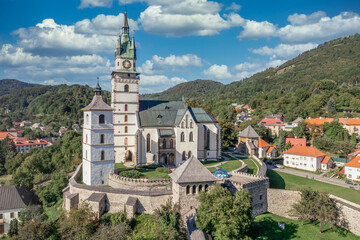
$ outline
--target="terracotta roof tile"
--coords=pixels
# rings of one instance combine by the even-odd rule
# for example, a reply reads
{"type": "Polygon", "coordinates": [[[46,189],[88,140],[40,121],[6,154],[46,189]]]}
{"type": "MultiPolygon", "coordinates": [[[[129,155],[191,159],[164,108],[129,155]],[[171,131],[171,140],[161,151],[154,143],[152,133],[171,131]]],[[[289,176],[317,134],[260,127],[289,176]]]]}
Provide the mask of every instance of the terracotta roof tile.
{"type": "Polygon", "coordinates": [[[5,139],[7,137],[11,139],[15,138],[10,134],[7,132],[0,132],[0,139],[5,139]]]}
{"type": "Polygon", "coordinates": [[[360,168],[360,156],[356,157],[352,160],[344,165],[344,166],[353,167],[360,168]]]}
{"type": "Polygon", "coordinates": [[[295,146],[285,152],[283,153],[286,154],[297,155],[301,156],[318,157],[327,155],[316,148],[315,147],[301,146],[295,146]]]}
{"type": "Polygon", "coordinates": [[[360,119],[356,118],[351,118],[353,119],[349,119],[346,124],[347,125],[360,125],[360,119]]]}
{"type": "Polygon", "coordinates": [[[270,147],[271,145],[262,139],[260,137],[259,142],[259,147],[270,147]]]}
{"type": "Polygon", "coordinates": [[[284,122],[279,119],[269,118],[264,118],[266,119],[262,119],[259,123],[259,124],[270,125],[284,125],[284,122]]]}
{"type": "Polygon", "coordinates": [[[321,125],[325,123],[326,122],[330,122],[334,121],[334,118],[312,118],[308,119],[305,119],[305,123],[317,125],[321,125]]]}
{"type": "Polygon", "coordinates": [[[306,146],[306,139],[304,138],[286,138],[286,143],[290,142],[291,146],[306,146]]]}
{"type": "Polygon", "coordinates": [[[272,146],[267,150],[267,153],[271,153],[274,149],[276,147],[272,146]]]}
{"type": "Polygon", "coordinates": [[[327,156],[322,160],[322,162],[320,163],[324,164],[328,164],[331,159],[331,157],[327,156]]]}

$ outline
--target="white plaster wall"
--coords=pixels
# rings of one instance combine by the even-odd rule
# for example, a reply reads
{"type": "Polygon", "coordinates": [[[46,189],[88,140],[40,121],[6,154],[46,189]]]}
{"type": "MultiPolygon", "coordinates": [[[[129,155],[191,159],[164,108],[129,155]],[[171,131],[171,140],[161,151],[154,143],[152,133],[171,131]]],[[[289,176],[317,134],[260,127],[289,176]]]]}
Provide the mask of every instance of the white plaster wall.
{"type": "MultiPolygon", "coordinates": [[[[139,148],[138,146],[139,152],[139,162],[143,164],[149,163],[153,163],[153,155],[158,156],[158,139],[159,137],[157,128],[151,127],[153,128],[142,128],[140,133],[139,144],[139,148]],[[150,148],[150,152],[146,152],[147,142],[147,134],[150,134],[150,142],[151,140],[150,148]]],[[[156,156],[156,158],[156,163],[158,160],[156,156]]]]}
{"type": "Polygon", "coordinates": [[[360,178],[360,168],[345,166],[345,174],[347,178],[354,180],[359,180],[360,178]]]}
{"type": "MultiPolygon", "coordinates": [[[[126,113],[122,113],[124,114],[114,114],[114,124],[118,124],[121,123],[122,125],[129,124],[135,124],[137,123],[136,114],[132,113],[133,114],[126,113]],[[125,116],[126,114],[128,119],[126,123],[125,120],[125,116]]],[[[117,129],[119,126],[120,125],[116,125],[117,129]]]]}
{"type": "Polygon", "coordinates": [[[210,131],[210,146],[208,151],[207,149],[207,156],[204,156],[208,159],[215,159],[219,157],[218,152],[218,145],[221,143],[218,143],[218,136],[220,133],[218,128],[216,124],[212,123],[207,123],[203,125],[206,126],[210,131]]]}
{"type": "Polygon", "coordinates": [[[18,215],[19,217],[19,212],[23,210],[24,209],[21,208],[17,209],[12,209],[0,210],[0,214],[3,214],[4,230],[4,231],[6,234],[9,230],[10,226],[10,222],[15,218],[19,220],[18,215]],[[14,213],[14,218],[11,218],[10,215],[12,213],[14,213]]]}
{"type": "Polygon", "coordinates": [[[107,185],[108,183],[108,177],[110,173],[114,172],[114,161],[99,161],[95,162],[92,162],[87,165],[86,171],[89,171],[90,175],[90,178],[83,179],[83,180],[85,184],[94,186],[101,185],[107,185]]]}
{"type": "MultiPolygon", "coordinates": [[[[136,113],[134,112],[138,111],[138,104],[130,103],[115,103],[114,102],[113,107],[115,110],[115,112],[120,112],[127,113],[125,112],[132,113],[136,113]],[[129,105],[128,106],[128,111],[125,111],[125,104],[129,105]]],[[[130,93],[123,93],[121,94],[127,97],[125,101],[123,102],[130,102],[131,96],[127,96],[125,95],[130,93]]],[[[131,100],[135,101],[133,102],[137,101],[137,98],[131,100]]]]}
{"type": "Polygon", "coordinates": [[[314,172],[320,169],[321,159],[322,161],[323,157],[313,157],[294,155],[288,154],[284,154],[284,165],[290,167],[302,169],[310,171],[314,171],[314,172]]]}

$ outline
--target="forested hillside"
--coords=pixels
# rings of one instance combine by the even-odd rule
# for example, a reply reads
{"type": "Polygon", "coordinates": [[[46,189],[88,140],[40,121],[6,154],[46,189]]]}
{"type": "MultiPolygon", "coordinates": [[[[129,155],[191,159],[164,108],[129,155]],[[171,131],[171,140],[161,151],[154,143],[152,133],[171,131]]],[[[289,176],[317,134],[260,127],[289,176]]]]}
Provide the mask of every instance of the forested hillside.
{"type": "Polygon", "coordinates": [[[24,88],[37,86],[36,84],[32,84],[23,82],[13,79],[4,79],[0,81],[0,96],[7,94],[12,93],[24,88]]]}
{"type": "MultiPolygon", "coordinates": [[[[0,130],[2,130],[10,127],[13,121],[29,120],[35,122],[40,122],[43,124],[52,126],[56,128],[60,126],[70,126],[74,123],[81,123],[82,117],[81,108],[82,108],[89,104],[93,96],[93,88],[87,86],[75,85],[69,86],[65,85],[49,86],[39,86],[22,89],[10,94],[0,96],[0,130]]],[[[110,103],[110,94],[104,90],[103,97],[107,103],[110,103]]]]}

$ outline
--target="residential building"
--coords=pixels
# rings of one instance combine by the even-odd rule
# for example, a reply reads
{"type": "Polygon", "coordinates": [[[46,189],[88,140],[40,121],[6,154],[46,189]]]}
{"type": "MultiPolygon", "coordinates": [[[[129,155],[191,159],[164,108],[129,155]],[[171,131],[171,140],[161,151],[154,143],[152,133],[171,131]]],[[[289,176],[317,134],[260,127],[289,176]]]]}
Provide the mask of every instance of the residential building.
{"type": "Polygon", "coordinates": [[[13,137],[10,133],[6,132],[0,132],[0,142],[6,138],[13,139],[14,139],[14,135],[13,137]]]}
{"type": "Polygon", "coordinates": [[[27,120],[23,121],[20,123],[20,127],[24,127],[29,126],[33,123],[30,121],[25,121],[27,120]]]}
{"type": "Polygon", "coordinates": [[[264,118],[257,124],[261,125],[259,124],[263,125],[271,130],[272,134],[273,135],[278,136],[280,134],[280,130],[285,130],[285,125],[281,118],[264,118]]]}
{"type": "Polygon", "coordinates": [[[333,159],[331,158],[333,157],[327,156],[321,161],[321,170],[328,170],[334,167],[335,165],[335,163],[333,159]]]}
{"type": "Polygon", "coordinates": [[[319,117],[321,118],[308,118],[304,120],[306,122],[304,123],[315,125],[322,125],[326,122],[330,123],[330,122],[334,121],[334,118],[325,118],[319,117]]]}
{"type": "Polygon", "coordinates": [[[41,123],[35,123],[31,126],[31,130],[34,130],[41,129],[42,126],[41,123]]]}
{"type": "Polygon", "coordinates": [[[290,143],[291,146],[306,146],[306,138],[286,138],[286,144],[289,143],[290,143]]]}
{"type": "Polygon", "coordinates": [[[360,156],[359,156],[357,157],[356,157],[349,162],[344,165],[345,172],[344,170],[344,172],[346,176],[348,179],[360,181],[360,156]]]}
{"type": "Polygon", "coordinates": [[[45,148],[48,146],[48,142],[46,140],[42,139],[30,140],[26,140],[25,137],[18,137],[13,139],[16,149],[17,152],[26,152],[30,151],[30,149],[37,147],[45,148]]]}
{"type": "Polygon", "coordinates": [[[63,136],[68,129],[69,128],[63,126],[61,127],[60,128],[58,132],[59,136],[63,136]]]}
{"type": "Polygon", "coordinates": [[[314,171],[320,170],[322,161],[325,157],[327,155],[314,147],[302,146],[295,146],[285,152],[284,153],[284,165],[290,167],[297,168],[301,169],[316,172],[314,171]]]}
{"type": "Polygon", "coordinates": [[[26,208],[32,201],[33,197],[33,193],[25,188],[24,186],[20,187],[12,186],[0,186],[0,236],[3,234],[7,234],[9,230],[10,226],[10,222],[14,219],[19,219],[19,212],[26,208]]]}
{"type": "Polygon", "coordinates": [[[348,131],[351,136],[354,132],[356,135],[357,136],[359,136],[360,130],[360,119],[358,118],[353,118],[349,119],[344,125],[344,128],[348,130],[348,131]]]}

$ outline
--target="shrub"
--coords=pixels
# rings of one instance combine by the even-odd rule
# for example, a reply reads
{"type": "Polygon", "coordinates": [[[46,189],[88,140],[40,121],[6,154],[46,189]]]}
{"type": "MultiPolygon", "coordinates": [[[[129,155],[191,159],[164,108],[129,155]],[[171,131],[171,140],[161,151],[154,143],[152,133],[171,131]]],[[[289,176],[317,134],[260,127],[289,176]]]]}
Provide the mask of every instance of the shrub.
{"type": "Polygon", "coordinates": [[[160,167],[156,168],[157,173],[158,172],[165,173],[169,173],[169,172],[168,168],[163,167],[160,167]]]}
{"type": "Polygon", "coordinates": [[[119,173],[119,176],[121,176],[129,178],[139,178],[143,176],[143,174],[135,170],[128,170],[124,171],[120,171],[119,173]]]}

